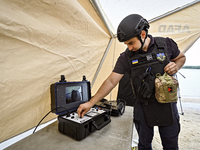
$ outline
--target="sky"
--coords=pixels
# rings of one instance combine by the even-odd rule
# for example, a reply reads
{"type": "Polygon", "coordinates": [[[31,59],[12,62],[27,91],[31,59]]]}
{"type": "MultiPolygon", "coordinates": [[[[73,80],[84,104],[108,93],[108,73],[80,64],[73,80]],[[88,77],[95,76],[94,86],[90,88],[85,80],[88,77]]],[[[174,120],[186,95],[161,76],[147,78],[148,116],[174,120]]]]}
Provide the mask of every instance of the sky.
{"type": "MultiPolygon", "coordinates": [[[[136,13],[141,15],[148,20],[152,19],[158,16],[185,5],[194,1],[195,0],[150,0],[152,1],[146,0],[141,0],[137,1],[133,0],[99,0],[100,4],[101,4],[102,8],[107,16],[116,32],[116,30],[119,24],[123,18],[130,14],[132,14],[136,13]]],[[[200,67],[200,60],[199,58],[200,54],[200,50],[197,48],[200,47],[200,39],[198,39],[189,50],[185,53],[186,57],[186,61],[185,65],[190,66],[199,65],[200,67]]]]}
{"type": "Polygon", "coordinates": [[[200,55],[200,37],[192,46],[185,54],[186,58],[186,61],[185,66],[200,66],[200,57],[199,59],[200,55]]]}

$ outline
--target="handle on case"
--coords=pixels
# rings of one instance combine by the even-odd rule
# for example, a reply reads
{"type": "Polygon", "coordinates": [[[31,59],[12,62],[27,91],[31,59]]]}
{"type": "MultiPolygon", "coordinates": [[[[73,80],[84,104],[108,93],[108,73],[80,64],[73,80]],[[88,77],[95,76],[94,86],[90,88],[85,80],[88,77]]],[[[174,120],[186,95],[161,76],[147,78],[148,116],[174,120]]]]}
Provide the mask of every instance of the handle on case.
{"type": "Polygon", "coordinates": [[[93,126],[98,130],[102,129],[102,128],[111,122],[111,120],[109,116],[107,114],[106,117],[108,120],[100,125],[98,126],[95,121],[92,121],[93,126]]]}

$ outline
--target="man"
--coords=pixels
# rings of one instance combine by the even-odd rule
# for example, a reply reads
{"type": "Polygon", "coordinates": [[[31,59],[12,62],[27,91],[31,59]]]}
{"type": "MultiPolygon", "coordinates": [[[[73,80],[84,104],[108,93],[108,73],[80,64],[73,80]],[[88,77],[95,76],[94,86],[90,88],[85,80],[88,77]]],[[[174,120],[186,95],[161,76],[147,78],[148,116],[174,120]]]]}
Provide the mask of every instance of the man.
{"type": "Polygon", "coordinates": [[[137,14],[133,14],[124,18],[118,26],[117,35],[119,41],[127,45],[126,51],[121,54],[118,59],[113,72],[109,76],[103,83],[97,92],[92,99],[88,102],[84,104],[80,105],[77,111],[79,116],[83,117],[86,112],[89,111],[92,106],[107,95],[117,84],[123,76],[126,71],[132,80],[133,90],[136,96],[136,102],[134,108],[134,120],[135,124],[139,137],[139,142],[138,146],[139,150],[151,150],[152,148],[151,144],[153,137],[153,127],[158,125],[159,129],[160,135],[162,141],[163,149],[170,150],[178,150],[178,136],[180,129],[179,118],[176,103],[159,104],[156,100],[154,94],[154,78],[157,73],[163,74],[165,72],[170,75],[174,74],[182,67],[185,62],[185,57],[183,53],[181,53],[176,44],[172,39],[168,38],[155,38],[148,34],[148,30],[149,26],[148,22],[141,16],[137,14]]]}

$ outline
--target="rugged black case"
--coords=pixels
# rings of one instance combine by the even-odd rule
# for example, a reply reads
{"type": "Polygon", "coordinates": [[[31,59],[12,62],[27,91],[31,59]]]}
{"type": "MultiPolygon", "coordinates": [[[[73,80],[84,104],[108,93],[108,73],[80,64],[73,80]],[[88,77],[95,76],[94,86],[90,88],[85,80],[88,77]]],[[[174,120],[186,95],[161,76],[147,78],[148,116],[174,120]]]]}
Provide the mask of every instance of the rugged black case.
{"type": "Polygon", "coordinates": [[[111,122],[109,114],[107,114],[107,112],[104,113],[94,117],[86,122],[85,122],[81,124],[75,122],[64,118],[62,116],[58,116],[58,128],[60,132],[66,135],[71,137],[76,140],[79,141],[85,138],[92,133],[97,130],[99,130],[103,128],[105,126],[111,122]]]}
{"type": "MultiPolygon", "coordinates": [[[[110,112],[106,109],[104,113],[94,116],[89,120],[83,123],[79,123],[69,120],[62,116],[70,116],[70,114],[76,112],[76,111],[80,104],[84,103],[90,100],[91,98],[91,93],[90,82],[86,80],[85,80],[78,82],[67,82],[64,80],[59,81],[61,82],[57,82],[51,85],[50,89],[51,91],[51,108],[58,116],[58,129],[61,133],[69,136],[76,140],[80,141],[86,137],[91,133],[97,130],[99,130],[111,122],[110,117],[110,112]],[[82,94],[81,99],[83,100],[75,101],[77,100],[72,101],[72,99],[70,99],[70,103],[67,103],[66,92],[66,88],[70,87],[73,86],[81,86],[82,89],[80,93],[82,94]]],[[[72,92],[70,95],[72,96],[72,92]]]]}

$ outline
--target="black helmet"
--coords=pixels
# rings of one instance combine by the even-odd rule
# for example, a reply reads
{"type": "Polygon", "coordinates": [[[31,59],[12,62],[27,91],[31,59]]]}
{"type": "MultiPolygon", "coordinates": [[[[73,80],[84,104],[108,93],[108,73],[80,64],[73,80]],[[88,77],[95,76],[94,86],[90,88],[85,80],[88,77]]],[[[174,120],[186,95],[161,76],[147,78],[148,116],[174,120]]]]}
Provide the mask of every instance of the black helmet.
{"type": "Polygon", "coordinates": [[[145,30],[146,32],[147,33],[150,26],[149,25],[148,21],[141,16],[137,14],[132,14],[128,16],[123,19],[119,25],[117,31],[117,36],[119,41],[122,42],[126,41],[134,37],[139,36],[142,30],[145,30]]]}

